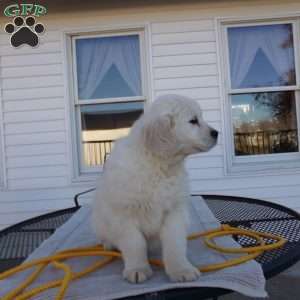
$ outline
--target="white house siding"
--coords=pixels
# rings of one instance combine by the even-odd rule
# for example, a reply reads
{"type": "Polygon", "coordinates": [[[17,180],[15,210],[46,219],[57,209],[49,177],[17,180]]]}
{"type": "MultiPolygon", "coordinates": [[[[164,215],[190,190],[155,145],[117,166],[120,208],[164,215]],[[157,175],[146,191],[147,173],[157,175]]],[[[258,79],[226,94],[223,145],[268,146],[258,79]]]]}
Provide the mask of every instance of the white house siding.
{"type": "MultiPolygon", "coordinates": [[[[281,175],[278,169],[263,175],[252,173],[236,176],[225,175],[225,151],[223,137],[224,117],[222,111],[223,99],[220,75],[220,67],[217,45],[216,18],[229,16],[234,17],[284,14],[300,12],[300,1],[277,1],[201,1],[201,3],[139,7],[127,9],[95,9],[91,11],[76,11],[76,7],[69,13],[50,12],[42,19],[47,29],[38,48],[34,49],[25,46],[19,49],[13,49],[9,44],[9,37],[4,33],[0,34],[1,102],[3,144],[2,149],[3,164],[1,176],[4,184],[0,194],[0,228],[4,227],[30,217],[72,205],[72,197],[78,192],[94,186],[94,181],[73,181],[70,126],[74,126],[69,119],[70,100],[67,93],[68,77],[66,73],[66,60],[64,49],[63,31],[92,28],[105,28],[109,26],[120,27],[144,24],[147,28],[147,38],[150,54],[148,59],[150,90],[149,103],[155,96],[166,93],[178,93],[196,98],[203,109],[206,120],[221,132],[218,144],[211,152],[191,157],[187,163],[192,193],[239,195],[264,199],[281,203],[300,210],[300,175],[292,169],[281,175]]],[[[8,20],[2,17],[1,28],[8,20]]]]}

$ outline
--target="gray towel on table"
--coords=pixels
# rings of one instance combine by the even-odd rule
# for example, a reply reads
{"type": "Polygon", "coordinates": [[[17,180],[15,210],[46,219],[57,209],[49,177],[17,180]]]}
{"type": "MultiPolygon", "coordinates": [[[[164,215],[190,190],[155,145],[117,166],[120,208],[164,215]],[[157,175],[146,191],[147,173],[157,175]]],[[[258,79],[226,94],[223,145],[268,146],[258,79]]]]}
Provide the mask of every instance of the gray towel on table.
{"type": "MultiPolygon", "coordinates": [[[[197,281],[182,283],[171,283],[162,269],[154,267],[154,276],[142,284],[131,284],[122,279],[123,264],[121,260],[117,260],[104,268],[71,283],[65,296],[65,300],[106,300],[177,288],[200,287],[216,287],[230,289],[251,297],[266,297],[265,284],[265,279],[260,265],[253,260],[246,263],[214,272],[203,273],[197,281]]],[[[85,205],[76,213],[48,239],[28,257],[28,261],[53,254],[64,249],[94,245],[98,243],[89,225],[90,207],[85,205]]],[[[216,219],[201,197],[192,197],[190,207],[191,233],[212,229],[221,226],[216,219]]],[[[188,256],[191,262],[199,266],[222,262],[233,256],[223,254],[207,248],[201,239],[188,242],[188,256]]],[[[31,271],[27,271],[0,282],[0,297],[22,282],[31,271]]],[[[44,272],[31,287],[31,288],[47,281],[63,277],[63,272],[50,266],[44,272]]],[[[100,257],[91,257],[89,258],[75,258],[68,261],[73,271],[79,271],[97,261],[100,257]]],[[[34,297],[33,300],[54,300],[58,289],[52,289],[34,297]]],[[[230,237],[223,237],[218,239],[218,244],[228,247],[238,246],[236,242],[230,237]]]]}

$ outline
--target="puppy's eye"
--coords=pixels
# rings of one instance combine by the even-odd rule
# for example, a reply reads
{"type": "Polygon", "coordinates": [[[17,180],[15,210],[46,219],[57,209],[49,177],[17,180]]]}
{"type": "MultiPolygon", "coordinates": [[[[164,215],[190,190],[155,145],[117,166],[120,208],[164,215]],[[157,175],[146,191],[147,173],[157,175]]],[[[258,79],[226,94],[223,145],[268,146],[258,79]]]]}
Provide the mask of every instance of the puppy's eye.
{"type": "Polygon", "coordinates": [[[198,121],[197,117],[195,117],[188,122],[194,125],[199,125],[199,121],[198,121]]]}

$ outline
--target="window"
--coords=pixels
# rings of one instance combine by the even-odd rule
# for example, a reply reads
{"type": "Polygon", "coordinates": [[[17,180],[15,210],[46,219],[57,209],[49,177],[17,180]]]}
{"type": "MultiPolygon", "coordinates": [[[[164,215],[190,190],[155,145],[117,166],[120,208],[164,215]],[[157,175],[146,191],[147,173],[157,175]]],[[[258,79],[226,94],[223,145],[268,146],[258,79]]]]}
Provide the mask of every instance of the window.
{"type": "Polygon", "coordinates": [[[77,129],[77,146],[81,172],[88,172],[102,165],[112,149],[115,140],[128,134],[130,128],[136,119],[142,114],[145,100],[143,54],[141,50],[143,42],[143,32],[128,32],[119,34],[96,36],[85,36],[73,37],[73,62],[75,106],[77,129]]]}
{"type": "Polygon", "coordinates": [[[277,159],[279,155],[293,155],[299,153],[298,114],[298,96],[299,80],[296,70],[295,23],[293,22],[276,22],[278,23],[242,24],[226,25],[225,30],[228,53],[227,57],[228,75],[227,95],[229,100],[229,116],[231,127],[229,131],[231,136],[230,146],[233,162],[268,160],[277,159]]]}

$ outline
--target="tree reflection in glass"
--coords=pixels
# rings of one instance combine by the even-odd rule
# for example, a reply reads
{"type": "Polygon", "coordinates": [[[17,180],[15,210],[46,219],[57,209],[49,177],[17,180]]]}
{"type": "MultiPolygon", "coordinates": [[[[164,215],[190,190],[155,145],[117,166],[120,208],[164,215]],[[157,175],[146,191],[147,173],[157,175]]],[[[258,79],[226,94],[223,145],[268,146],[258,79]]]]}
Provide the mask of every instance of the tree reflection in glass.
{"type": "Polygon", "coordinates": [[[241,155],[266,154],[292,152],[298,151],[298,143],[297,124],[294,92],[267,92],[265,93],[253,93],[232,95],[232,110],[234,137],[235,155],[241,155]]]}

